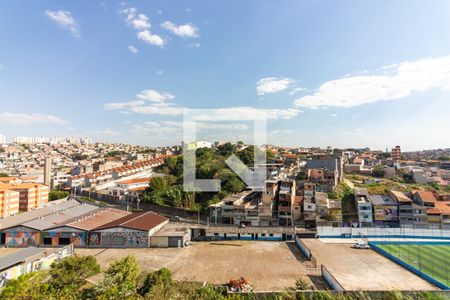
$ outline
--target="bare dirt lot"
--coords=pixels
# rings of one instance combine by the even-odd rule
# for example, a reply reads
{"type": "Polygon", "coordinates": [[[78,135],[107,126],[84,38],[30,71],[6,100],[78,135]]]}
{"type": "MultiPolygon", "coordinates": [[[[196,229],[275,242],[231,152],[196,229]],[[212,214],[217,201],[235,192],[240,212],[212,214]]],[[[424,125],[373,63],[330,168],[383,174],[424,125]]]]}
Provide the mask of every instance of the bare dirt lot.
{"type": "Polygon", "coordinates": [[[143,270],[152,271],[165,267],[169,268],[173,273],[175,279],[202,282],[206,281],[217,284],[225,283],[230,279],[236,279],[244,276],[256,290],[283,290],[289,287],[294,287],[296,279],[302,277],[307,280],[305,267],[302,262],[302,258],[297,251],[296,247],[283,242],[245,241],[229,241],[216,244],[206,242],[194,243],[190,248],[180,249],[173,248],[165,249],[76,249],[76,253],[82,255],[94,255],[100,263],[102,269],[106,269],[110,262],[130,254],[135,256],[143,270]]]}
{"type": "Polygon", "coordinates": [[[334,244],[324,243],[316,239],[301,239],[318,260],[319,264],[323,264],[346,290],[437,290],[438,288],[424,280],[407,270],[372,250],[352,249],[350,244],[334,244]]]}

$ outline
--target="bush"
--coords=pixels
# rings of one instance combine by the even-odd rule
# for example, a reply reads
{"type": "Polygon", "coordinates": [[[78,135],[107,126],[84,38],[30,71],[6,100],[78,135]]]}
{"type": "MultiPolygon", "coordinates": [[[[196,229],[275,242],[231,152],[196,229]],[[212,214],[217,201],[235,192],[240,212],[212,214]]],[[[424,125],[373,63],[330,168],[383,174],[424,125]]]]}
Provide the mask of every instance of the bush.
{"type": "Polygon", "coordinates": [[[65,198],[69,196],[69,192],[56,190],[53,190],[49,192],[49,201],[52,201],[65,198]]]}

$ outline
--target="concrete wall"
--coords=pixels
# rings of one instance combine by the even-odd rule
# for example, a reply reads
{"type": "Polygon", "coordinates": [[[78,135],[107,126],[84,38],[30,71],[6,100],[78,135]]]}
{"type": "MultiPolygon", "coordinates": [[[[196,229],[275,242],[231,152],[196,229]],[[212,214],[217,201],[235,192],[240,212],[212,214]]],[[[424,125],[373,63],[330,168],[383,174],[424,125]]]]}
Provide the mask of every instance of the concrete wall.
{"type": "Polygon", "coordinates": [[[361,228],[339,227],[317,227],[317,236],[322,237],[338,238],[354,236],[377,237],[419,238],[442,239],[450,239],[450,230],[433,229],[417,228],[361,228]]]}

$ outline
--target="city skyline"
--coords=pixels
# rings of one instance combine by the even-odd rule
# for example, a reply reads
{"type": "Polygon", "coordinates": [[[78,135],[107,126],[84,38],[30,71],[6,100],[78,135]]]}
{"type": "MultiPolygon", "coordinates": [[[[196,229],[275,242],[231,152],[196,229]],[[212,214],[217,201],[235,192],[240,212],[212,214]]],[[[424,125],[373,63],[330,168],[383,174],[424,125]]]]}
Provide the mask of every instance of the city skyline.
{"type": "MultiPolygon", "coordinates": [[[[309,3],[286,1],[274,5],[268,2],[232,2],[227,5],[188,1],[182,6],[170,2],[130,3],[80,2],[75,3],[49,2],[29,3],[26,12],[19,2],[0,4],[0,33],[5,44],[0,50],[0,133],[10,139],[15,136],[32,136],[91,137],[94,141],[117,142],[155,146],[180,144],[182,137],[182,110],[186,108],[228,108],[238,117],[252,112],[254,108],[268,110],[268,143],[289,146],[368,147],[381,150],[398,145],[407,151],[450,147],[440,132],[450,127],[448,112],[450,108],[450,39],[442,33],[450,24],[446,14],[450,8],[448,1],[437,1],[432,8],[418,1],[395,1],[384,3],[350,1],[338,4],[328,1],[309,3]],[[28,20],[25,24],[15,19],[21,11],[28,20]]],[[[251,126],[243,122],[206,124],[202,128],[204,139],[233,141],[238,138],[250,143],[251,126]]]]}

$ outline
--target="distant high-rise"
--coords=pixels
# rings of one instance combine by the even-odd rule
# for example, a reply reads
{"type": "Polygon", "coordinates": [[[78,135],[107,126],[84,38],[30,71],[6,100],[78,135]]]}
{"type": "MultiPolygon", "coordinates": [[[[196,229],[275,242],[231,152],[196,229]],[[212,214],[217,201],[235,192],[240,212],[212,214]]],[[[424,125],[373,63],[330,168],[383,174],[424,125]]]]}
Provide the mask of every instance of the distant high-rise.
{"type": "Polygon", "coordinates": [[[44,172],[44,184],[48,186],[50,186],[51,182],[51,173],[52,159],[48,157],[46,159],[45,157],[44,172]]]}
{"type": "Polygon", "coordinates": [[[401,158],[401,150],[400,146],[395,146],[395,148],[392,148],[391,155],[392,159],[395,161],[399,161],[401,158]]]}
{"type": "Polygon", "coordinates": [[[7,143],[6,142],[6,137],[4,135],[0,134],[0,145],[7,143]]]}

